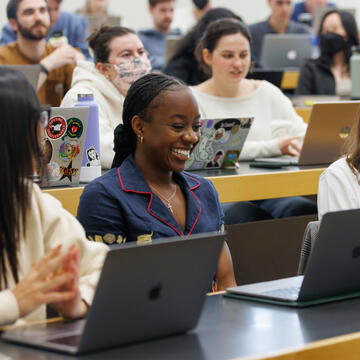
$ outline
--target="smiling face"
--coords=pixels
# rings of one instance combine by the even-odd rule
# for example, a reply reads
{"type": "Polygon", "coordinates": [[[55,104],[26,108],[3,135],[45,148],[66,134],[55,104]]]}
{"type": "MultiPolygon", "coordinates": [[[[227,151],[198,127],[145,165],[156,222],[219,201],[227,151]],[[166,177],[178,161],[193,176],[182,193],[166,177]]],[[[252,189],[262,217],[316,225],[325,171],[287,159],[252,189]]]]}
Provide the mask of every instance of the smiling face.
{"type": "Polygon", "coordinates": [[[47,4],[44,0],[24,0],[19,3],[16,15],[16,19],[10,19],[9,21],[12,28],[17,32],[18,36],[31,40],[40,40],[45,38],[47,34],[49,29],[50,19],[47,4]]]}
{"type": "Polygon", "coordinates": [[[156,107],[148,112],[149,121],[143,121],[138,119],[132,121],[134,131],[139,135],[143,136],[143,143],[139,143],[136,148],[135,157],[139,156],[154,168],[162,172],[167,171],[180,172],[184,170],[185,164],[200,139],[200,116],[197,104],[191,92],[188,88],[179,88],[181,89],[166,90],[161,93],[150,103],[156,107]]]}
{"type": "Polygon", "coordinates": [[[251,58],[250,45],[248,39],[243,35],[239,33],[234,33],[236,34],[225,35],[221,37],[212,53],[210,53],[208,49],[203,49],[203,58],[205,62],[211,69],[213,78],[219,81],[227,83],[238,83],[245,78],[249,70],[251,62],[251,58]]]}

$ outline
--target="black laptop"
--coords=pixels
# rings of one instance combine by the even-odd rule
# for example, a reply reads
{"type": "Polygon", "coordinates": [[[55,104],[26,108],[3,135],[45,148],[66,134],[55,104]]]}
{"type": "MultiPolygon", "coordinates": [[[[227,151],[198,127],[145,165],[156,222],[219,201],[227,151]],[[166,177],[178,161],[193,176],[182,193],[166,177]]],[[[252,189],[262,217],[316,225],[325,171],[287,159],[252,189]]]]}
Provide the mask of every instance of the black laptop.
{"type": "Polygon", "coordinates": [[[3,340],[74,354],[80,354],[126,344],[185,332],[196,327],[205,298],[211,285],[216,269],[225,234],[210,233],[192,236],[187,239],[171,238],[157,240],[150,244],[138,246],[130,244],[118,249],[111,250],[107,255],[94,298],[86,319],[69,322],[25,326],[7,330],[3,335],[3,340]]]}

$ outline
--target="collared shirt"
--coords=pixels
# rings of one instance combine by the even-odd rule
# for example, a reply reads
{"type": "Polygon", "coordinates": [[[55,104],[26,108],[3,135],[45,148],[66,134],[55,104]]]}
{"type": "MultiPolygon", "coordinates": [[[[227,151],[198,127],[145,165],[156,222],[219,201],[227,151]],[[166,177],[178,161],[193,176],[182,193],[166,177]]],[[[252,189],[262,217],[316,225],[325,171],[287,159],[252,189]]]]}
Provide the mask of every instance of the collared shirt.
{"type": "MultiPolygon", "coordinates": [[[[252,58],[256,66],[261,66],[260,62],[263,40],[266,34],[278,34],[270,25],[269,20],[265,20],[265,21],[254,24],[249,27],[252,39],[252,58]]],[[[309,28],[305,25],[290,21],[287,29],[285,33],[288,34],[309,34],[310,32],[309,28]]]]}
{"type": "Polygon", "coordinates": [[[151,65],[153,70],[162,70],[165,64],[165,56],[166,50],[167,36],[180,36],[181,34],[180,29],[175,29],[171,30],[169,34],[165,34],[154,29],[149,29],[145,30],[139,30],[138,34],[143,44],[145,49],[149,52],[150,56],[151,65]]]}
{"type": "Polygon", "coordinates": [[[119,167],[111,170],[87,185],[81,197],[78,209],[78,218],[85,229],[87,236],[90,240],[104,242],[108,244],[119,244],[134,241],[140,243],[149,242],[153,239],[167,237],[178,236],[185,238],[192,234],[213,231],[219,231],[222,227],[224,220],[224,215],[215,188],[209,180],[200,177],[186,172],[174,173],[173,179],[180,187],[186,199],[186,222],[184,233],[169,210],[157,196],[153,193],[134,160],[131,154],[119,167]]]}
{"type": "MultiPolygon", "coordinates": [[[[87,36],[87,31],[88,23],[85,17],[81,15],[73,13],[65,12],[61,11],[57,22],[50,29],[46,38],[47,42],[52,36],[56,32],[61,32],[67,39],[69,44],[74,47],[80,49],[81,51],[87,59],[91,60],[88,48],[88,44],[85,40],[87,36]]],[[[0,41],[0,45],[4,45],[9,44],[17,40],[17,36],[8,23],[2,29],[0,41]]]]}

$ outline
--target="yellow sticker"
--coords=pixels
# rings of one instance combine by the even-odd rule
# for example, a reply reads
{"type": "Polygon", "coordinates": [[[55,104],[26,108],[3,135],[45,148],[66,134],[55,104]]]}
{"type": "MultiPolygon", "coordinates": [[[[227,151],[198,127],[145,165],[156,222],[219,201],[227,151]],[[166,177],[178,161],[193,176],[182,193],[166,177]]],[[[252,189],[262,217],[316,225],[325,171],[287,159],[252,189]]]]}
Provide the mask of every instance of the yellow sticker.
{"type": "Polygon", "coordinates": [[[97,242],[101,242],[102,244],[103,240],[102,236],[98,235],[95,235],[95,241],[97,242]]]}
{"type": "Polygon", "coordinates": [[[118,244],[125,243],[126,241],[126,237],[123,238],[122,235],[118,235],[118,237],[116,241],[118,244]]]}

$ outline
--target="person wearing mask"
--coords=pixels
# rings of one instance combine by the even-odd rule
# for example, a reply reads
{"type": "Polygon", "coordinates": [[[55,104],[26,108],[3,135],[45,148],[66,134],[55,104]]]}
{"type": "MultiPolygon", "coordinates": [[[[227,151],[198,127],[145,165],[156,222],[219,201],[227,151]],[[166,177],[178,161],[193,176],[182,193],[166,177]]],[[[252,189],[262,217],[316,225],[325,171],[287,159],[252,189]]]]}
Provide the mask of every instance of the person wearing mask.
{"type": "MultiPolygon", "coordinates": [[[[123,114],[123,123],[115,129],[115,155],[112,169],[86,186],[80,200],[77,217],[84,227],[90,241],[100,236],[111,244],[121,244],[131,242],[143,243],[162,238],[177,236],[185,239],[192,234],[214,231],[223,231],[223,216],[217,192],[209,180],[184,171],[185,163],[200,140],[200,116],[196,102],[189,88],[176,79],[162,74],[153,73],[143,76],[132,84],[125,98],[123,114]]],[[[226,242],[221,252],[217,269],[214,269],[217,290],[224,290],[228,287],[235,286],[235,282],[231,256],[226,242]]]]}
{"type": "Polygon", "coordinates": [[[296,94],[305,95],[337,95],[349,98],[351,90],[350,67],[350,59],[353,46],[359,45],[359,40],[357,26],[355,19],[349,12],[334,9],[325,14],[322,20],[319,31],[320,47],[320,55],[318,59],[314,60],[308,60],[301,69],[296,94]]]}
{"type": "Polygon", "coordinates": [[[271,14],[267,20],[253,24],[249,28],[253,42],[252,55],[256,67],[261,67],[261,62],[260,62],[263,43],[264,38],[266,34],[306,34],[310,33],[307,26],[294,22],[290,19],[293,7],[292,0],[267,0],[269,6],[271,10],[271,14]]]}
{"type": "Polygon", "coordinates": [[[153,22],[153,28],[151,29],[140,30],[138,33],[141,40],[145,48],[149,52],[152,69],[161,71],[164,67],[165,61],[166,44],[168,36],[180,36],[181,34],[179,29],[171,29],[175,5],[175,0],[149,0],[149,9],[153,22]]]}
{"type": "Polygon", "coordinates": [[[77,101],[77,95],[90,93],[94,95],[94,99],[99,108],[100,148],[101,165],[103,169],[110,169],[114,155],[113,148],[113,134],[116,127],[121,121],[124,98],[131,84],[139,77],[151,71],[151,66],[142,43],[138,36],[133,30],[119,26],[111,27],[105,26],[94,32],[89,38],[89,43],[94,55],[94,62],[84,61],[79,61],[77,66],[74,71],[72,84],[70,89],[65,96],[61,104],[62,107],[72,107],[77,101]]]}
{"type": "Polygon", "coordinates": [[[207,26],[213,21],[223,18],[228,18],[226,17],[235,18],[241,21],[241,18],[231,11],[225,8],[213,8],[207,12],[191,30],[181,39],[176,47],[173,55],[164,70],[166,74],[171,75],[180,79],[188,85],[197,85],[209,78],[208,74],[204,72],[194,54],[197,43],[203,35],[207,26]]]}
{"type": "Polygon", "coordinates": [[[49,118],[48,112],[43,110],[32,86],[22,74],[10,68],[0,68],[0,106],[2,110],[2,129],[0,133],[0,150],[3,155],[2,165],[7,174],[0,179],[1,190],[0,205],[1,213],[0,228],[0,325],[11,324],[18,320],[29,321],[46,320],[46,303],[66,317],[71,318],[84,317],[93,298],[95,289],[107,250],[104,244],[90,242],[86,240],[84,230],[76,219],[62,207],[58,200],[43,192],[32,180],[34,172],[42,166],[42,158],[40,148],[41,135],[49,118]]]}
{"type": "Polygon", "coordinates": [[[13,43],[0,47],[0,65],[16,64],[23,65],[39,64],[41,68],[38,83],[38,95],[42,104],[46,104],[58,107],[66,91],[70,88],[72,76],[74,66],[79,59],[83,59],[83,55],[68,44],[62,44],[56,47],[46,42],[46,35],[48,34],[50,22],[49,9],[45,0],[9,0],[7,7],[7,14],[10,25],[17,35],[17,41],[13,43]]]}
{"type": "MultiPolygon", "coordinates": [[[[79,49],[87,59],[91,59],[88,49],[88,44],[86,41],[86,34],[88,25],[86,19],[80,15],[68,12],[60,11],[60,8],[62,0],[47,0],[50,17],[50,27],[45,39],[50,42],[55,46],[64,43],[68,44],[75,48],[79,49]]],[[[9,44],[15,42],[17,39],[17,34],[8,22],[2,29],[0,40],[0,46],[9,44]]]]}
{"type": "Polygon", "coordinates": [[[294,7],[293,12],[291,16],[291,20],[297,22],[303,22],[305,21],[310,27],[312,24],[312,18],[314,14],[316,8],[335,7],[337,6],[333,3],[326,0],[304,0],[306,1],[301,1],[296,3],[294,7]]]}
{"type": "Polygon", "coordinates": [[[176,8],[174,15],[173,26],[175,28],[179,28],[182,34],[186,34],[192,27],[196,25],[199,21],[205,14],[208,11],[212,8],[211,1],[209,0],[192,0],[192,6],[189,6],[181,8],[176,8]]]}
{"type": "MultiPolygon", "coordinates": [[[[240,160],[251,160],[258,157],[264,157],[279,156],[285,154],[298,156],[302,146],[301,139],[304,135],[306,130],[306,124],[296,113],[289,99],[277,87],[266,81],[246,79],[251,63],[251,36],[246,26],[240,21],[228,18],[219,20],[210,24],[198,45],[196,53],[203,67],[210,75],[209,79],[197,86],[191,88],[200,108],[201,117],[211,119],[222,118],[255,117],[240,155],[240,160]]],[[[227,224],[316,213],[316,203],[300,197],[290,197],[229,204],[225,204],[225,223],[227,224]]]]}

